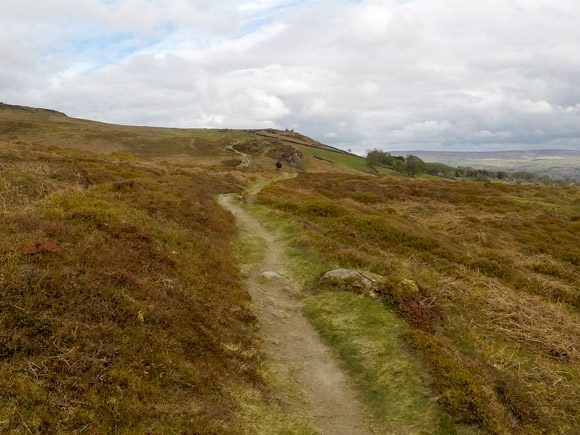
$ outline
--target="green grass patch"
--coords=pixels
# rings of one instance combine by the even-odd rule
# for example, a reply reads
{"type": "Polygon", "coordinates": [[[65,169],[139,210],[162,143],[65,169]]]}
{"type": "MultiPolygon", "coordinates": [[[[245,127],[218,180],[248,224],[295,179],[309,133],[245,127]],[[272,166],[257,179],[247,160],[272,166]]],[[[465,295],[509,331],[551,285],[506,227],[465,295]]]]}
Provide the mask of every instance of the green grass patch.
{"type": "Polygon", "coordinates": [[[242,267],[243,272],[251,270],[263,260],[267,252],[267,246],[264,240],[258,236],[244,231],[240,233],[238,238],[234,243],[234,252],[239,263],[242,267]]]}
{"type": "Polygon", "coordinates": [[[384,175],[395,176],[400,177],[404,177],[407,175],[406,174],[390,169],[379,166],[374,166],[374,168],[379,174],[384,175]]]}
{"type": "Polygon", "coordinates": [[[362,398],[372,411],[376,433],[403,434],[451,434],[457,432],[449,416],[443,413],[431,396],[419,363],[403,346],[401,337],[410,327],[402,320],[380,303],[346,292],[324,292],[305,300],[304,311],[329,345],[336,351],[361,393],[362,398]]]}
{"type": "Polygon", "coordinates": [[[363,172],[370,173],[371,169],[365,158],[340,153],[322,149],[305,146],[293,145],[297,148],[313,156],[322,158],[331,162],[347,166],[353,169],[363,172]]]}

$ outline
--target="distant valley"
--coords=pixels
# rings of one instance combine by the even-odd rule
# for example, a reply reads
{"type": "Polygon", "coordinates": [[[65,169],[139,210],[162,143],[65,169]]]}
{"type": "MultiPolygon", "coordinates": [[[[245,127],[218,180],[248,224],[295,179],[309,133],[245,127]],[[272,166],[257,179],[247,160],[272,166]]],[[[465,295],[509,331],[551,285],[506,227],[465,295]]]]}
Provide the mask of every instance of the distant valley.
{"type": "Polygon", "coordinates": [[[572,150],[510,150],[512,151],[480,152],[452,152],[430,151],[391,151],[391,155],[415,155],[426,161],[443,163],[454,166],[472,167],[476,169],[503,170],[510,172],[523,171],[533,172],[542,175],[547,175],[554,179],[575,178],[580,178],[580,151],[572,150]]]}

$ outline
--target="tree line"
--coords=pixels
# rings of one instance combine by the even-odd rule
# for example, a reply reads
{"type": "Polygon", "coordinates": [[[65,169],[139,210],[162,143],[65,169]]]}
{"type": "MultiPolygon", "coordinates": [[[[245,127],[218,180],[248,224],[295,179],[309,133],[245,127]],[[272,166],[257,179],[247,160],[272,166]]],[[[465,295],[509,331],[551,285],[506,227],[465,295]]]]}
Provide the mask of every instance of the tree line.
{"type": "Polygon", "coordinates": [[[447,178],[466,178],[484,182],[494,179],[516,182],[525,182],[539,184],[556,184],[565,185],[580,184],[577,180],[571,178],[567,178],[560,180],[552,180],[548,175],[541,175],[526,171],[520,171],[510,172],[499,170],[498,171],[482,169],[475,169],[471,167],[454,167],[441,163],[434,163],[426,162],[414,155],[402,156],[394,156],[387,152],[376,149],[367,152],[366,160],[371,167],[377,166],[389,169],[415,177],[425,174],[447,178]]]}

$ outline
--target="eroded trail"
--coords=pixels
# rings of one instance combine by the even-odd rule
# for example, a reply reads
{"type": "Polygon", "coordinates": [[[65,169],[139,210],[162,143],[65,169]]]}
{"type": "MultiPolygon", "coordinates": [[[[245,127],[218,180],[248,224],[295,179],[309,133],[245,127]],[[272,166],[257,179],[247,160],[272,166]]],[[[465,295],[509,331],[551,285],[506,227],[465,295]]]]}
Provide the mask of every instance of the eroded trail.
{"type": "Polygon", "coordinates": [[[306,413],[312,416],[312,423],[315,429],[323,434],[366,434],[371,432],[366,428],[364,411],[348,382],[347,376],[341,370],[335,358],[320,338],[317,332],[303,315],[301,303],[296,296],[300,290],[298,285],[291,278],[282,261],[282,247],[275,237],[254,218],[237,205],[230,195],[220,196],[220,204],[235,216],[240,230],[262,237],[267,246],[267,253],[261,263],[247,278],[248,289],[254,301],[254,307],[260,326],[263,349],[269,359],[273,361],[296,379],[310,406],[306,413]],[[265,271],[277,273],[282,276],[266,279],[261,276],[265,271]]]}

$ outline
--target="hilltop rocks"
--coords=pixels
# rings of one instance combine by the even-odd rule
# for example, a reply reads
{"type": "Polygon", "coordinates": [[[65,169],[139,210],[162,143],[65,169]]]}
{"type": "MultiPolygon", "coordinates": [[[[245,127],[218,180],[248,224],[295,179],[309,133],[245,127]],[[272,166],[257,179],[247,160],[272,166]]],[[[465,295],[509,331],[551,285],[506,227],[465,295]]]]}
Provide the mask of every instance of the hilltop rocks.
{"type": "Polygon", "coordinates": [[[290,165],[300,169],[303,167],[303,156],[299,151],[292,147],[288,145],[279,145],[272,149],[265,155],[268,157],[276,160],[290,165]]]}
{"type": "Polygon", "coordinates": [[[319,280],[319,284],[339,288],[346,288],[353,289],[360,293],[369,293],[373,291],[374,286],[374,282],[357,271],[346,269],[337,269],[326,272],[319,280]]]}

